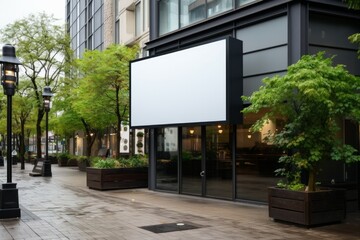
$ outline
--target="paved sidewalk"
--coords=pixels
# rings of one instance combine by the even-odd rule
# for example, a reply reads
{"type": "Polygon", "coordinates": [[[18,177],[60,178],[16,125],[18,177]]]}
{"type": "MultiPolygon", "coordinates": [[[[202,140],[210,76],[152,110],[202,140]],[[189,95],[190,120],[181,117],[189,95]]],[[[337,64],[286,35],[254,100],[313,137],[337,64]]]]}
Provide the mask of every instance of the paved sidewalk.
{"type": "MultiPolygon", "coordinates": [[[[31,240],[46,239],[69,239],[150,240],[161,239],[165,240],[184,239],[188,240],[265,239],[274,239],[341,240],[360,239],[360,213],[349,214],[344,223],[308,229],[288,224],[275,222],[267,217],[267,206],[239,203],[149,191],[145,189],[106,191],[89,190],[86,186],[86,175],[75,168],[60,168],[52,164],[53,177],[29,177],[33,166],[26,164],[26,170],[20,170],[20,164],[13,166],[13,182],[17,183],[22,214],[22,219],[0,220],[0,240],[21,239],[31,240]],[[160,224],[163,229],[150,226],[160,224]]],[[[6,182],[6,167],[0,167],[0,182],[6,182]]]]}

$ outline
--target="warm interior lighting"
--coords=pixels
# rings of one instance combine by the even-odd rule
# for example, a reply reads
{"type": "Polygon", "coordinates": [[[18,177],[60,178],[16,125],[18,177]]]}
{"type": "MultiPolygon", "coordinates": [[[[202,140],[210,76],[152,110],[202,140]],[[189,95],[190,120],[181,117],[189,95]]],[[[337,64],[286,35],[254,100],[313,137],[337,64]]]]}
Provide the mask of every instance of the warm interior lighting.
{"type": "Polygon", "coordinates": [[[219,134],[222,134],[223,132],[222,128],[221,130],[220,128],[218,131],[219,134]]]}
{"type": "Polygon", "coordinates": [[[195,130],[193,129],[191,129],[189,130],[190,134],[194,134],[195,130]]]}
{"type": "Polygon", "coordinates": [[[9,69],[5,70],[5,74],[6,76],[10,76],[15,77],[15,71],[11,70],[7,70],[9,69]]]}

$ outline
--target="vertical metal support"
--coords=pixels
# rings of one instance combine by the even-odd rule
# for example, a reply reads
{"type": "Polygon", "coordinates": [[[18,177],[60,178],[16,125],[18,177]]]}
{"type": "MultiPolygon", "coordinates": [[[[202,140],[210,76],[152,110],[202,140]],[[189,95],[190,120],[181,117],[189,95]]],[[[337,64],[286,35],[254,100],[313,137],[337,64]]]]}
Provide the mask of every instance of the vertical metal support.
{"type": "Polygon", "coordinates": [[[12,183],[12,138],[12,126],[11,122],[12,118],[12,97],[11,95],[7,95],[7,183],[12,183]]]}
{"type": "Polygon", "coordinates": [[[49,141],[48,136],[48,110],[45,110],[46,114],[46,140],[45,145],[46,143],[45,148],[46,148],[45,151],[45,155],[46,153],[45,157],[45,161],[49,161],[48,154],[48,139],[49,141]]]}

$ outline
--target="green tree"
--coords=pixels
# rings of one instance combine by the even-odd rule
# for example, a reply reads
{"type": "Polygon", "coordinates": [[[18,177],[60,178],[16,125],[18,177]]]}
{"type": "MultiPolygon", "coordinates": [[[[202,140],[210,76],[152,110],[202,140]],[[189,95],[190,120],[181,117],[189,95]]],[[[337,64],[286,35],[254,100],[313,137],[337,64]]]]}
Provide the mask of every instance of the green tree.
{"type": "Polygon", "coordinates": [[[25,80],[20,86],[17,90],[17,92],[14,96],[14,100],[13,101],[14,105],[13,110],[13,126],[15,123],[14,129],[14,133],[18,135],[19,141],[19,158],[21,162],[21,169],[25,169],[25,137],[27,136],[26,125],[29,120],[31,116],[31,112],[36,104],[35,98],[31,94],[31,82],[25,80]]]}
{"type": "Polygon", "coordinates": [[[360,9],[360,0],[346,0],[344,1],[348,4],[349,8],[353,9],[358,10],[360,9]]]}
{"type": "MultiPolygon", "coordinates": [[[[358,56],[360,59],[360,33],[356,33],[350,36],[349,37],[350,42],[355,43],[353,44],[358,44],[359,48],[358,52],[358,56]]],[[[360,10],[360,0],[346,0],[346,2],[351,9],[360,10]]]]}
{"type": "Polygon", "coordinates": [[[77,98],[74,102],[74,108],[81,116],[84,122],[95,129],[99,130],[110,126],[114,128],[116,132],[116,145],[115,157],[119,157],[120,151],[119,147],[121,130],[121,122],[128,122],[129,100],[129,62],[135,58],[138,51],[138,46],[129,47],[121,45],[112,45],[103,51],[94,50],[85,52],[82,59],[79,59],[77,63],[82,77],[79,83],[79,87],[75,90],[77,98]]]}
{"type": "Polygon", "coordinates": [[[279,159],[281,163],[291,167],[283,169],[287,177],[293,170],[295,175],[304,170],[309,173],[307,190],[314,191],[320,161],[333,160],[343,160],[347,162],[359,161],[360,157],[354,154],[356,150],[350,146],[343,144],[338,135],[343,119],[352,119],[358,122],[360,118],[360,79],[348,73],[342,65],[332,66],[332,58],[325,58],[323,52],[313,56],[305,55],[296,63],[288,67],[287,75],[281,76],[276,76],[264,79],[264,85],[249,97],[242,97],[246,101],[252,102],[250,106],[244,109],[244,113],[258,112],[262,109],[268,109],[267,113],[251,127],[255,130],[261,129],[265,122],[276,117],[282,117],[285,122],[285,127],[271,138],[273,142],[283,149],[293,152],[279,159]]]}
{"type": "Polygon", "coordinates": [[[37,157],[41,158],[41,134],[42,136],[41,123],[44,113],[42,94],[44,86],[50,86],[55,93],[61,80],[68,61],[72,55],[69,38],[65,33],[65,26],[59,26],[55,24],[56,19],[43,13],[38,15],[29,15],[28,17],[8,25],[0,31],[1,39],[2,42],[8,42],[12,44],[16,47],[17,55],[21,60],[26,78],[30,80],[32,84],[32,94],[36,100],[37,117],[36,124],[37,146],[37,157]]]}

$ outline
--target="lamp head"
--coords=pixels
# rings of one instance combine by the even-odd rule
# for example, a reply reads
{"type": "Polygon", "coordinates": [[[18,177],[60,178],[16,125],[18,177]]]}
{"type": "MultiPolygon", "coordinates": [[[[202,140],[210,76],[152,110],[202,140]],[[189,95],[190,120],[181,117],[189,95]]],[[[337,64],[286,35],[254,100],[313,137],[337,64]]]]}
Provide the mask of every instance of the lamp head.
{"type": "Polygon", "coordinates": [[[2,52],[2,56],[0,59],[1,69],[0,73],[1,77],[1,83],[3,86],[5,95],[14,95],[15,93],[16,86],[18,85],[18,65],[21,65],[21,63],[17,58],[15,53],[15,49],[12,45],[8,44],[7,44],[3,46],[2,52]]]}
{"type": "Polygon", "coordinates": [[[50,87],[49,86],[45,86],[43,92],[42,97],[43,95],[44,107],[46,111],[49,111],[50,109],[50,100],[53,95],[53,94],[50,87]]]}

